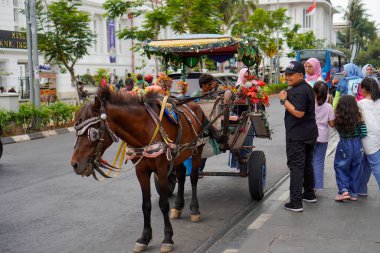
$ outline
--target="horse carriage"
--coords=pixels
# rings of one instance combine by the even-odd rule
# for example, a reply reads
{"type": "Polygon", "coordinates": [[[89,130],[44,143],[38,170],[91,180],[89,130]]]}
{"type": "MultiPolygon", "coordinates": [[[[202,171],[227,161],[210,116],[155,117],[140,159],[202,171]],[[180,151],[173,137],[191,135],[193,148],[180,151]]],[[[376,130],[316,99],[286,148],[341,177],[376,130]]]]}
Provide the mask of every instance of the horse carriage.
{"type": "MultiPolygon", "coordinates": [[[[265,194],[266,176],[266,159],[263,151],[256,150],[252,151],[254,147],[248,142],[250,146],[244,145],[246,138],[254,138],[246,135],[252,134],[251,127],[256,138],[270,138],[270,129],[263,110],[262,105],[254,104],[246,98],[239,98],[235,96],[229,102],[221,99],[226,90],[238,90],[234,87],[229,87],[227,85],[221,86],[216,94],[208,94],[206,99],[200,99],[199,104],[206,115],[209,121],[215,121],[214,125],[221,133],[224,137],[223,143],[220,143],[220,147],[223,152],[230,150],[234,157],[239,163],[240,172],[201,172],[205,176],[235,176],[248,177],[248,184],[251,197],[255,200],[261,200],[265,194]],[[250,151],[243,155],[241,150],[250,151]],[[235,116],[230,117],[231,113],[235,116]]],[[[240,39],[222,35],[200,34],[202,35],[187,35],[173,39],[150,41],[143,44],[143,48],[148,57],[152,55],[160,56],[164,59],[164,63],[167,67],[169,64],[182,65],[182,80],[186,82],[186,67],[192,68],[201,62],[202,57],[206,57],[216,62],[222,63],[238,54],[238,59],[244,63],[248,68],[257,68],[260,61],[260,56],[254,40],[248,38],[240,39]]],[[[176,180],[175,176],[169,174],[169,194],[171,195],[175,188],[176,180]]],[[[207,158],[213,155],[210,147],[206,145],[207,149],[204,148],[202,158],[207,158]]],[[[156,189],[160,191],[157,180],[155,177],[156,189]]]]}
{"type": "MultiPolygon", "coordinates": [[[[259,200],[263,198],[265,190],[266,160],[263,151],[253,151],[250,157],[240,157],[239,149],[252,149],[252,146],[244,146],[244,141],[250,129],[254,129],[256,137],[270,137],[270,131],[263,110],[252,101],[252,97],[247,95],[243,98],[236,96],[228,87],[224,90],[212,92],[215,97],[211,102],[193,102],[194,98],[177,99],[168,95],[164,96],[157,94],[153,88],[127,93],[113,92],[106,86],[101,86],[94,101],[85,105],[77,112],[75,120],[76,139],[71,164],[76,174],[87,177],[92,175],[96,180],[100,174],[103,178],[109,178],[121,171],[120,167],[126,159],[132,161],[142,192],[142,208],[144,219],[144,228],[134,247],[134,253],[146,250],[152,238],[151,217],[151,190],[150,183],[151,175],[154,174],[159,192],[159,204],[164,220],[164,238],[160,247],[160,252],[170,252],[174,249],[173,231],[169,217],[174,220],[180,217],[185,204],[184,191],[186,172],[183,162],[191,157],[192,169],[190,175],[192,194],[190,205],[191,221],[196,222],[200,221],[199,203],[197,197],[198,169],[201,165],[203,149],[209,137],[218,137],[222,151],[231,150],[239,161],[242,173],[239,174],[248,177],[250,191],[252,198],[259,200]],[[110,164],[101,158],[106,149],[119,140],[123,140],[114,162],[110,164]],[[168,198],[177,182],[177,194],[174,207],[170,210],[168,198]],[[163,116],[167,108],[176,113],[175,121],[169,117],[163,116]],[[208,131],[208,138],[203,134],[208,131]],[[119,158],[119,166],[115,166],[119,158]],[[172,180],[174,174],[176,181],[172,180]],[[232,113],[235,118],[231,118],[232,113]]],[[[153,41],[142,44],[148,57],[153,54],[162,56],[166,64],[175,61],[194,67],[200,56],[205,55],[221,60],[231,58],[237,53],[247,67],[257,66],[260,58],[253,40],[214,35],[206,36],[175,40],[176,44],[172,45],[173,41],[153,41]]],[[[185,66],[183,72],[185,78],[185,66]]]]}

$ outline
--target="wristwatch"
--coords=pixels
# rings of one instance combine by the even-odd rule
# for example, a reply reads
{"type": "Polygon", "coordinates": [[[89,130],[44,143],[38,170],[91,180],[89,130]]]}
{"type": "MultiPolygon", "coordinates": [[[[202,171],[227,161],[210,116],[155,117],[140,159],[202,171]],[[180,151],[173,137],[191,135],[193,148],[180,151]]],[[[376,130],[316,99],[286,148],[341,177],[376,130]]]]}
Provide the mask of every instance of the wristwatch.
{"type": "Polygon", "coordinates": [[[288,99],[280,99],[280,104],[283,105],[286,103],[284,102],[288,99]]]}

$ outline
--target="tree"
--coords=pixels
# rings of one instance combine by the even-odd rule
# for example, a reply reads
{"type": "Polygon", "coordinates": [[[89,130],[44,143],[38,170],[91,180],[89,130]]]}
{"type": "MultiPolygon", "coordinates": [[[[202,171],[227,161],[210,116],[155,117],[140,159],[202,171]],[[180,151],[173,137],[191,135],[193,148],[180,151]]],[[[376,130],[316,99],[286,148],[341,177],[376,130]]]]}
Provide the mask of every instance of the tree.
{"type": "Polygon", "coordinates": [[[348,21],[348,27],[338,34],[339,40],[343,43],[343,47],[350,48],[351,54],[351,61],[355,61],[354,60],[358,53],[362,48],[366,48],[374,40],[378,37],[376,25],[374,21],[369,21],[367,17],[367,12],[361,0],[350,0],[348,4],[347,8],[344,14],[344,18],[348,21]]]}
{"type": "Polygon", "coordinates": [[[360,65],[371,64],[376,67],[379,68],[380,66],[380,38],[377,38],[369,45],[367,50],[361,50],[355,62],[356,64],[360,65]]]}
{"type": "Polygon", "coordinates": [[[323,46],[323,40],[317,39],[314,34],[313,31],[308,31],[304,33],[298,33],[299,29],[301,28],[301,24],[296,24],[293,28],[285,33],[286,43],[288,47],[293,51],[287,54],[287,56],[293,59],[296,55],[296,51],[303,49],[307,49],[320,48],[323,46]]]}
{"type": "Polygon", "coordinates": [[[245,22],[247,21],[249,16],[256,8],[255,1],[257,4],[257,0],[253,1],[239,0],[222,0],[219,10],[223,15],[224,32],[227,34],[231,34],[234,29],[235,25],[236,25],[240,22],[245,22]]]}
{"type": "Polygon", "coordinates": [[[89,54],[87,49],[92,46],[95,35],[94,35],[89,27],[90,18],[89,14],[79,11],[78,6],[82,5],[77,1],[67,0],[69,1],[59,0],[48,5],[46,10],[42,8],[41,0],[37,3],[38,23],[38,29],[41,36],[39,37],[38,46],[40,52],[44,54],[47,62],[57,64],[61,67],[64,67],[70,74],[72,84],[75,82],[75,72],[74,67],[78,60],[89,54]]]}
{"type": "MultiPolygon", "coordinates": [[[[156,39],[159,33],[162,28],[170,27],[175,32],[180,34],[189,33],[193,34],[200,33],[221,33],[222,16],[219,12],[219,7],[222,0],[167,0],[165,5],[161,6],[151,4],[152,10],[145,13],[145,19],[141,29],[135,28],[134,29],[126,28],[118,33],[118,37],[121,39],[136,39],[139,41],[143,41],[147,39],[156,39]]],[[[120,17],[131,12],[133,8],[142,4],[138,1],[112,0],[107,0],[103,6],[106,9],[108,17],[120,17]]]]}
{"type": "Polygon", "coordinates": [[[282,49],[284,41],[283,37],[276,38],[276,31],[282,34],[286,34],[289,29],[285,26],[290,22],[291,18],[286,15],[286,8],[280,8],[274,11],[267,11],[261,8],[257,8],[248,18],[247,22],[241,22],[235,26],[236,30],[232,30],[234,35],[239,35],[243,34],[256,38],[259,49],[267,56],[271,59],[270,64],[270,71],[272,74],[273,66],[273,57],[282,49]]]}

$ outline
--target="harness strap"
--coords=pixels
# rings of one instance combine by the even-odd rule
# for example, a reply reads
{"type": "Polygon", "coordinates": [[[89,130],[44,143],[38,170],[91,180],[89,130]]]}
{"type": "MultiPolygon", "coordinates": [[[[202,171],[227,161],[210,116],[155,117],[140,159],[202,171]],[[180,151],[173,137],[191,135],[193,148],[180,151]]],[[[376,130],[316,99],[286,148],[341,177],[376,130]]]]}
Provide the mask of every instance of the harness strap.
{"type": "Polygon", "coordinates": [[[192,110],[185,104],[181,105],[188,110],[193,116],[199,124],[201,127],[202,125],[202,124],[196,115],[193,110],[192,110]]]}

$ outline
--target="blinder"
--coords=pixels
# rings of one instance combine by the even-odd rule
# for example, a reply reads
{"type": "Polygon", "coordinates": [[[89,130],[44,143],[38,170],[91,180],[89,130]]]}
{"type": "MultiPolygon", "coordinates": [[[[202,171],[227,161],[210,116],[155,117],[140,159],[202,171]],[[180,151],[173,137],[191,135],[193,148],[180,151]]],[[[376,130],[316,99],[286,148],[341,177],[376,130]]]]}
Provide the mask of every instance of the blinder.
{"type": "Polygon", "coordinates": [[[88,129],[87,136],[88,134],[88,139],[92,142],[98,141],[100,138],[99,130],[94,128],[95,127],[91,127],[88,129]]]}

